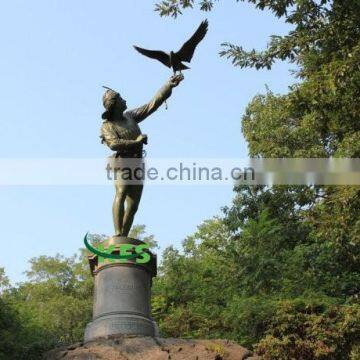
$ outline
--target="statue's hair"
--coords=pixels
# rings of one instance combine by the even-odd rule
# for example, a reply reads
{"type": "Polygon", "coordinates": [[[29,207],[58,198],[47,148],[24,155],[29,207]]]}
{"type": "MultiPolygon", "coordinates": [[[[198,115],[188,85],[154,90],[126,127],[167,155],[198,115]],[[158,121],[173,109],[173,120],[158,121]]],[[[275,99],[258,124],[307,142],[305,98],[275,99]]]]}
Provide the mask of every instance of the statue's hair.
{"type": "Polygon", "coordinates": [[[105,107],[106,111],[102,114],[102,118],[105,119],[109,119],[109,118],[111,114],[112,107],[113,107],[116,101],[116,97],[120,94],[116,91],[108,87],[104,86],[102,87],[108,90],[103,94],[103,106],[105,107]]]}

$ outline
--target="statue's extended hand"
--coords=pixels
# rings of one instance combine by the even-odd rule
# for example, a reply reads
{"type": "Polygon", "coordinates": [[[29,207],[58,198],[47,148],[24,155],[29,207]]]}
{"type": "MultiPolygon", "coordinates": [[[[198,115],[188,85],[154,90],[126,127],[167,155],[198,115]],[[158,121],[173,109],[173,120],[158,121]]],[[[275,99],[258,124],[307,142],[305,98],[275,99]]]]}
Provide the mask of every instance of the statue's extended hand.
{"type": "Polygon", "coordinates": [[[170,79],[170,83],[172,87],[174,87],[178,86],[180,82],[184,79],[184,76],[181,74],[177,74],[179,75],[173,75],[170,79]]]}
{"type": "Polygon", "coordinates": [[[138,136],[136,140],[137,141],[146,145],[148,141],[148,139],[147,135],[143,134],[142,134],[138,136]]]}

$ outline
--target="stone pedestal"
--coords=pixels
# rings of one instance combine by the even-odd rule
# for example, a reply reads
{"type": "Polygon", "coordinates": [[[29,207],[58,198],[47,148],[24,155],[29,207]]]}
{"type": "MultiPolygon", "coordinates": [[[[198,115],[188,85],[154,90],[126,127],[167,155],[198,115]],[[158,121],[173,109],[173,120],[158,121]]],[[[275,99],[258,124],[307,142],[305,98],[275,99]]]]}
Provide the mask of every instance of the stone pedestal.
{"type": "MultiPolygon", "coordinates": [[[[91,270],[94,277],[94,292],[93,319],[87,326],[85,332],[85,342],[106,336],[119,334],[126,335],[151,336],[157,336],[157,328],[156,324],[151,317],[151,291],[152,279],[156,274],[156,255],[149,252],[151,257],[149,262],[142,264],[136,263],[136,258],[120,262],[119,260],[107,259],[102,259],[96,254],[89,256],[89,261],[91,270]]],[[[114,246],[112,253],[117,255],[119,252],[120,244],[131,244],[135,247],[144,243],[139,240],[122,237],[114,237],[103,243],[96,249],[102,248],[106,250],[110,246],[114,246]]]]}

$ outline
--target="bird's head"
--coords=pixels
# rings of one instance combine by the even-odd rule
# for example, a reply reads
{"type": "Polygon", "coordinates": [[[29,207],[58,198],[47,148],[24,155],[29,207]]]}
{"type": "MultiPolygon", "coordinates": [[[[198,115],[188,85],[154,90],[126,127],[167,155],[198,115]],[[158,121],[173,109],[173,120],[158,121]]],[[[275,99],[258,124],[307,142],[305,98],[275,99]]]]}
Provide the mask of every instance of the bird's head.
{"type": "Polygon", "coordinates": [[[115,114],[122,115],[123,112],[127,109],[127,105],[125,100],[121,97],[119,93],[109,88],[105,88],[108,90],[104,93],[103,98],[103,103],[104,107],[106,110],[102,115],[103,120],[104,119],[108,119],[109,120],[111,116],[115,114]]]}

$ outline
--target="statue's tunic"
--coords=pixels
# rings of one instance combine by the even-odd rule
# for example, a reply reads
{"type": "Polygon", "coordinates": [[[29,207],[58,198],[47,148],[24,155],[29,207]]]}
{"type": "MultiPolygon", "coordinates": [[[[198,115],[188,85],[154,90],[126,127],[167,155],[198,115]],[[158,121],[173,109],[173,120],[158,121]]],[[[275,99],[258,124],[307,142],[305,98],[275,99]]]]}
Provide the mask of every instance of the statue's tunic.
{"type": "Polygon", "coordinates": [[[114,121],[104,120],[101,130],[101,136],[102,142],[106,144],[112,150],[116,151],[115,157],[128,158],[138,158],[142,157],[142,152],[143,144],[135,142],[136,139],[141,133],[138,123],[143,120],[159,108],[165,100],[170,97],[172,90],[170,83],[168,82],[161,88],[150,102],[138,108],[124,112],[123,119],[114,121]]]}

